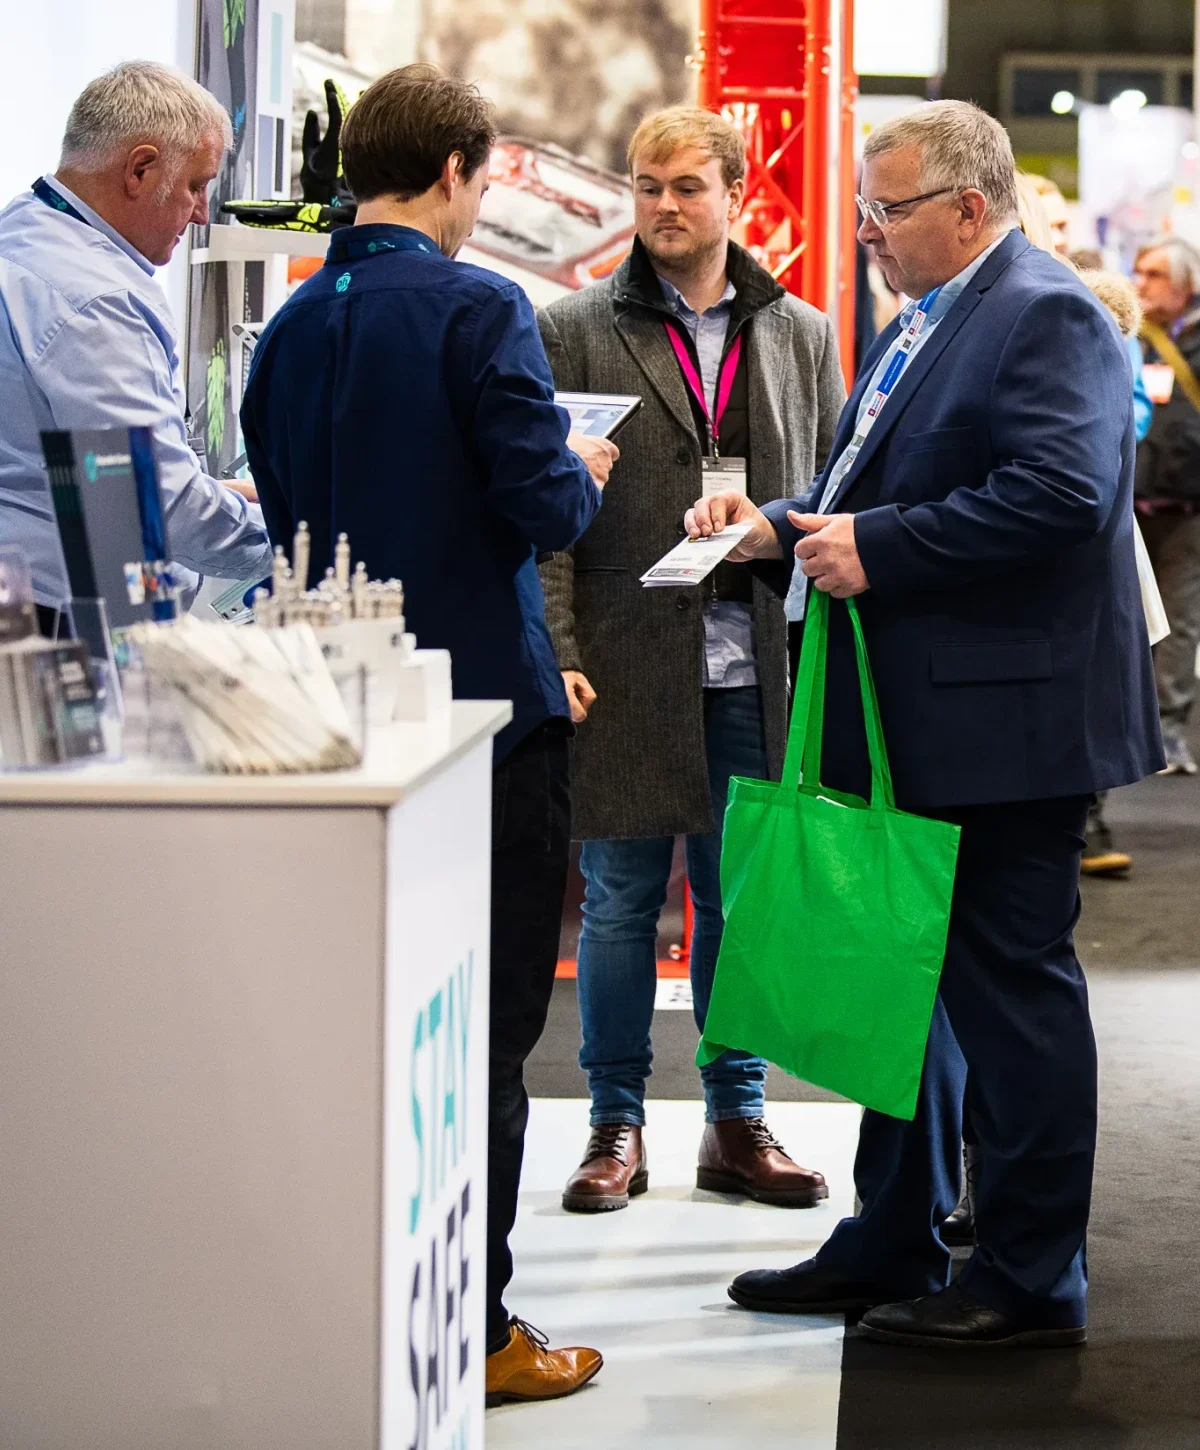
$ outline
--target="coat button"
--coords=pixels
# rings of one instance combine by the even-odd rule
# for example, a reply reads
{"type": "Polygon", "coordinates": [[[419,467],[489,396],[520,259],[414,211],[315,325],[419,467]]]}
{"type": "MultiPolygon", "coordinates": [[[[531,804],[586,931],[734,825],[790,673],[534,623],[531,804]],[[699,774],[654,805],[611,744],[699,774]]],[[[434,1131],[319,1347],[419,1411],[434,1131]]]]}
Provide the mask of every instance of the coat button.
{"type": "Polygon", "coordinates": [[[680,465],[687,465],[691,460],[692,456],[689,449],[681,445],[677,451],[676,457],[677,461],[680,465]]]}
{"type": "Polygon", "coordinates": [[[681,597],[676,600],[676,608],[680,611],[687,611],[690,607],[690,600],[686,597],[681,597]]]}

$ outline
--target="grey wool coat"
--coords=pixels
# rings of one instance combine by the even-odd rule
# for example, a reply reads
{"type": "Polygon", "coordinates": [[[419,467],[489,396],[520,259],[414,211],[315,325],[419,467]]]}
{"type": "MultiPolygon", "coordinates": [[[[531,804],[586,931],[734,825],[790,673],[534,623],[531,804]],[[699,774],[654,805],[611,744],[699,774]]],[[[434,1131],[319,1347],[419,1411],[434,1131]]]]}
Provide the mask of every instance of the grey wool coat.
{"type": "MultiPolygon", "coordinates": [[[[549,629],[561,669],[583,671],[598,696],[575,741],[572,770],[573,836],[579,840],[701,833],[714,829],[705,753],[702,592],[694,587],[644,589],[639,576],[680,540],[684,513],[702,495],[701,448],[685,383],[664,328],[665,304],[645,253],[636,241],[633,253],[608,280],[551,304],[538,317],[557,389],[642,395],[643,407],[616,439],[620,449],[598,517],[570,551],[555,554],[541,564],[549,629]]],[[[737,291],[732,321],[743,319],[749,417],[748,491],[758,503],[807,491],[828,452],[846,394],[830,319],[785,291],[747,253],[730,243],[728,271],[737,291]]],[[[787,625],[777,596],[756,579],[753,604],[757,658],[770,772],[778,778],[787,730],[787,625]]]]}

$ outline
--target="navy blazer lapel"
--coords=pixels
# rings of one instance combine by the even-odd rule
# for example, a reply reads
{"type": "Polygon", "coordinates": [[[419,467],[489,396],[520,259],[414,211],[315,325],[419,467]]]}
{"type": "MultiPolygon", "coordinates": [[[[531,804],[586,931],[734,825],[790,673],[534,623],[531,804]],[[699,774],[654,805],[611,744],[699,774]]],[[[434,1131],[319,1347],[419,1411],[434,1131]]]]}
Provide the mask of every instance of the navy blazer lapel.
{"type": "Polygon", "coordinates": [[[931,368],[971,314],[983,294],[1017,255],[1030,246],[1019,231],[1013,231],[1004,239],[955,301],[931,335],[905,368],[857,457],[843,478],[827,512],[832,512],[844,499],[903,412],[905,407],[931,368]]]}

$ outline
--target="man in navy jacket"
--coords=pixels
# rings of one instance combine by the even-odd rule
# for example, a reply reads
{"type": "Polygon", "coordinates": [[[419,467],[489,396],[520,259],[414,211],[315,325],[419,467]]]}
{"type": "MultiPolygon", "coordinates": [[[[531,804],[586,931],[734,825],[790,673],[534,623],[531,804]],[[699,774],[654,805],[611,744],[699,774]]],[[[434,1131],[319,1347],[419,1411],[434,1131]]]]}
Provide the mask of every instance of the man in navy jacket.
{"type": "Polygon", "coordinates": [[[454,259],[479,214],[494,134],[489,107],[472,88],[419,64],[389,73],[369,87],[350,113],[342,135],[343,167],[359,204],[357,224],[334,233],[325,266],[275,315],[259,342],[241,413],[247,451],[272,542],[287,544],[301,518],[310,525],[312,578],[320,579],[342,531],[372,577],[403,579],[407,620],[422,646],[449,649],[456,697],[512,699],[514,720],[496,739],[493,791],[487,1317],[488,1395],[525,1400],[571,1393],[597,1373],[601,1358],[592,1350],[551,1350],[502,1304],[513,1266],[506,1240],[514,1222],[528,1104],[521,1069],[543,1030],[554,976],[569,850],[568,703],[546,626],[535,553],[568,548],[594,518],[616,449],[602,440],[573,439],[589,462],[568,447],[568,416],[554,404],[552,379],[531,306],[518,285],[454,259]]]}
{"type": "MultiPolygon", "coordinates": [[[[879,128],[867,141],[860,232],[892,286],[914,300],[867,353],[822,477],[802,502],[756,508],[735,496],[700,502],[688,519],[693,533],[749,521],[753,528],[733,558],[797,558],[778,585],[798,622],[812,585],[840,599],[858,595],[900,807],[961,824],[961,843],[948,945],[915,1122],[865,1113],[855,1171],[862,1212],[842,1222],[815,1258],[786,1271],[742,1274],[729,1291],[739,1304],[778,1311],[866,1310],[861,1330],[881,1342],[961,1347],[1082,1343],[1086,1333],[1086,1236],[1096,1132],[1096,1059],[1084,978],[1073,947],[1085,818],[1091,793],[1135,781],[1163,764],[1132,538],[1133,422],[1127,358],[1111,318],[1071,271],[1019,235],[1010,143],[998,123],[965,102],[937,102],[879,128]],[[956,1203],[965,1068],[970,1067],[969,1113],[979,1144],[976,1252],[952,1286],[939,1226],[956,1203]]],[[[847,613],[835,607],[830,628],[824,783],[862,795],[870,791],[862,717],[847,613]]]]}

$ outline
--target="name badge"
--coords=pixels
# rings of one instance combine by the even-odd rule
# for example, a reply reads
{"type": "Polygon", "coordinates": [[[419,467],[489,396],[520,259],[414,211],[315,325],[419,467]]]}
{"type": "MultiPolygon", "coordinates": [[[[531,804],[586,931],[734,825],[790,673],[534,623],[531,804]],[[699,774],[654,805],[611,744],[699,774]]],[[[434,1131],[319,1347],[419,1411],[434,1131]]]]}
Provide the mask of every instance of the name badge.
{"type": "Polygon", "coordinates": [[[746,460],[742,458],[717,458],[703,457],[702,462],[702,495],[706,497],[725,492],[735,492],[743,495],[747,495],[747,473],[746,460]]]}
{"type": "Polygon", "coordinates": [[[1151,402],[1157,405],[1164,405],[1170,401],[1173,392],[1175,380],[1173,371],[1168,364],[1144,363],[1142,370],[1142,378],[1151,402]]]}

